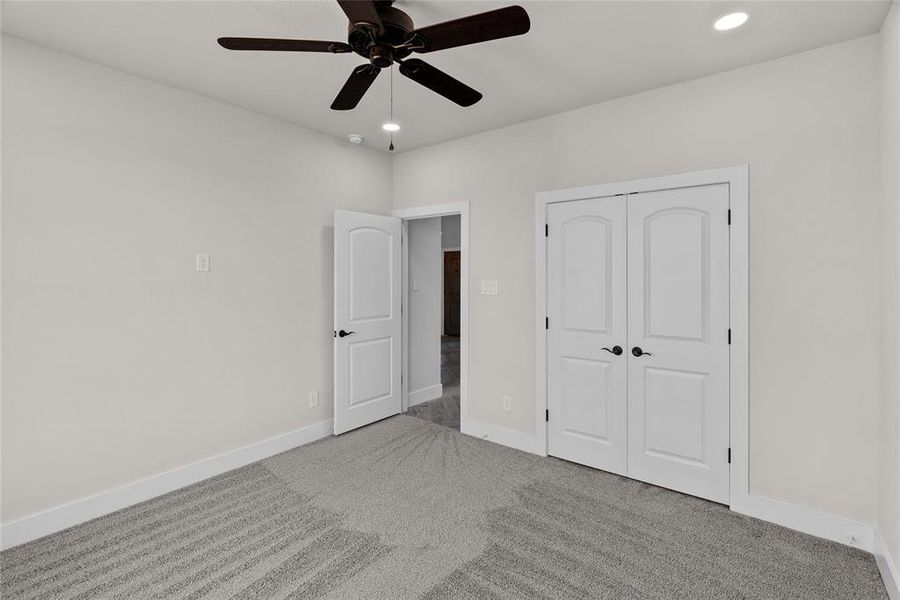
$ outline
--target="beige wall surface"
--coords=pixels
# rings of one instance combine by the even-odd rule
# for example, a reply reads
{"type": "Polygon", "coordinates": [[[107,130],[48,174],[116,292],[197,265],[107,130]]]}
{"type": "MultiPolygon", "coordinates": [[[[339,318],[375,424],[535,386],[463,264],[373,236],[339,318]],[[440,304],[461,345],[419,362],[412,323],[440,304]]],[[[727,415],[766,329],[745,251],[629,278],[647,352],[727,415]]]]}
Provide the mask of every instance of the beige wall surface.
{"type": "Polygon", "coordinates": [[[424,398],[430,399],[424,392],[441,384],[441,351],[442,277],[443,269],[441,243],[441,217],[410,220],[407,225],[408,277],[408,290],[406,312],[408,316],[408,390],[411,402],[416,403],[424,398]]]}
{"type": "Polygon", "coordinates": [[[2,518],[5,522],[330,418],[332,413],[332,210],[338,208],[389,214],[391,206],[391,157],[239,109],[5,37],[2,50],[2,375],[2,518]],[[195,253],[211,253],[211,272],[195,272],[195,253]],[[323,392],[318,408],[309,408],[308,394],[315,389],[323,392]]]}
{"type": "Polygon", "coordinates": [[[900,278],[900,185],[900,5],[895,1],[881,31],[882,43],[882,155],[883,211],[881,217],[883,245],[881,249],[882,265],[881,279],[883,286],[882,303],[881,399],[881,409],[879,417],[879,461],[878,528],[895,563],[900,560],[900,340],[900,294],[897,289],[900,278]]]}
{"type": "Polygon", "coordinates": [[[405,153],[394,158],[394,199],[396,208],[464,200],[471,201],[470,289],[479,290],[479,279],[499,279],[500,295],[470,297],[470,409],[472,418],[525,433],[534,432],[534,198],[535,192],[744,164],[750,164],[751,492],[872,524],[876,513],[876,420],[878,401],[879,282],[877,261],[871,260],[878,250],[879,138],[879,38],[873,36],[405,153]],[[501,396],[512,395],[513,411],[501,411],[501,396]]]}
{"type": "Polygon", "coordinates": [[[499,279],[499,296],[471,295],[470,412],[475,419],[526,433],[534,431],[534,193],[541,191],[749,163],[751,175],[751,492],[863,521],[878,522],[897,557],[897,377],[897,371],[896,256],[878,266],[871,256],[897,246],[897,134],[897,6],[881,38],[873,36],[398,155],[392,158],[249,112],[50,51],[13,38],[3,37],[2,292],[2,521],[11,520],[332,417],[332,209],[386,213],[393,208],[470,200],[471,290],[483,279],[499,279]],[[211,272],[195,272],[194,254],[211,253],[211,272]],[[879,213],[880,170],[893,197],[879,213]],[[319,407],[308,408],[308,392],[324,391],[319,407]],[[882,342],[882,398],[879,407],[879,337],[882,342]],[[511,413],[500,408],[503,394],[514,399],[511,413]],[[894,327],[879,336],[880,323],[890,318],[894,327]],[[878,136],[882,117],[893,137],[878,136]]]}

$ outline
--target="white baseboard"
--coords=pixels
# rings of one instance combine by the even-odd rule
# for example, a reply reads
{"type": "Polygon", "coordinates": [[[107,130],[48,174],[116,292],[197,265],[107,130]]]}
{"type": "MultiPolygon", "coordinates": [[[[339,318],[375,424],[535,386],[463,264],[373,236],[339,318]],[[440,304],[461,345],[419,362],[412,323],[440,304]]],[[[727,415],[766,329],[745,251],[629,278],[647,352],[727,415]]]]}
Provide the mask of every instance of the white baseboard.
{"type": "Polygon", "coordinates": [[[876,528],[875,533],[875,543],[874,554],[888,593],[889,600],[900,600],[900,570],[890,554],[888,549],[884,542],[880,532],[876,528]]]}
{"type": "Polygon", "coordinates": [[[874,528],[868,524],[802,507],[782,501],[756,495],[751,495],[741,498],[732,498],[730,506],[731,510],[808,534],[872,552],[874,547],[874,528]]]}
{"type": "Polygon", "coordinates": [[[443,393],[442,384],[436,384],[438,385],[431,386],[414,391],[408,392],[408,406],[414,406],[441,397],[443,393]]]}
{"type": "MultiPolygon", "coordinates": [[[[737,499],[732,497],[731,510],[808,534],[858,548],[868,552],[873,552],[875,545],[875,529],[868,524],[757,495],[750,495],[737,499]]],[[[546,456],[546,449],[538,447],[537,436],[507,429],[472,419],[466,419],[461,425],[461,432],[466,434],[537,455],[546,456]]]]}
{"type": "MultiPolygon", "coordinates": [[[[808,534],[857,548],[871,553],[876,549],[875,529],[868,524],[757,495],[750,495],[738,499],[732,498],[730,508],[734,511],[808,534]]],[[[465,420],[460,424],[462,433],[537,455],[546,456],[546,449],[538,446],[537,436],[500,427],[470,418],[465,420]]],[[[897,572],[885,551],[882,560],[896,581],[897,572]]],[[[900,600],[891,595],[891,600],[900,600]]]]}
{"type": "MultiPolygon", "coordinates": [[[[6,549],[47,535],[203,480],[331,435],[333,430],[333,420],[327,420],[113,489],[7,523],[0,525],[0,549],[6,549]]],[[[891,600],[900,600],[900,574],[878,531],[869,525],[760,496],[751,495],[732,503],[731,510],[819,537],[856,547],[874,553],[891,600]]],[[[536,436],[500,427],[472,419],[466,419],[461,428],[462,433],[530,453],[545,456],[545,450],[537,448],[536,436]]]]}
{"type": "Polygon", "coordinates": [[[461,423],[461,433],[490,441],[506,446],[530,453],[544,456],[547,454],[541,449],[537,448],[536,437],[532,434],[528,434],[504,428],[469,418],[461,423]]]}
{"type": "Polygon", "coordinates": [[[57,507],[3,524],[0,528],[0,549],[6,549],[70,527],[237,468],[331,435],[333,431],[333,420],[327,420],[162,473],[57,507]]]}

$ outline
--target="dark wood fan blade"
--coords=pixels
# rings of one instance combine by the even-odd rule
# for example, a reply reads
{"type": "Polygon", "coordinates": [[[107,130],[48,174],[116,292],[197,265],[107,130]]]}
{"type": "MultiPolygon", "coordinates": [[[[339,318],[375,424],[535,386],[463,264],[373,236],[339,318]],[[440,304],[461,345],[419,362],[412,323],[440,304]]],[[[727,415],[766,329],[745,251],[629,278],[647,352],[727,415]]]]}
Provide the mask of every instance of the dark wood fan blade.
{"type": "Polygon", "coordinates": [[[355,68],[331,105],[331,109],[336,110],[350,110],[356,107],[359,102],[380,72],[380,69],[370,64],[365,64],[355,68]]]}
{"type": "Polygon", "coordinates": [[[420,52],[429,52],[524,34],[530,30],[530,20],[526,11],[520,6],[511,6],[421,28],[411,32],[415,40],[423,44],[424,48],[416,50],[420,52]]]}
{"type": "Polygon", "coordinates": [[[250,51],[273,51],[345,53],[353,51],[348,44],[339,42],[307,40],[230,37],[223,37],[218,39],[218,43],[224,48],[231,50],[250,51]]]}
{"type": "Polygon", "coordinates": [[[403,61],[399,68],[401,74],[454,102],[464,107],[470,106],[482,99],[482,94],[436,68],[419,59],[414,58],[403,61]]]}
{"type": "Polygon", "coordinates": [[[339,5],[345,13],[351,23],[355,25],[363,24],[367,24],[377,29],[379,33],[384,33],[384,28],[382,22],[376,8],[373,0],[337,0],[339,5]]]}

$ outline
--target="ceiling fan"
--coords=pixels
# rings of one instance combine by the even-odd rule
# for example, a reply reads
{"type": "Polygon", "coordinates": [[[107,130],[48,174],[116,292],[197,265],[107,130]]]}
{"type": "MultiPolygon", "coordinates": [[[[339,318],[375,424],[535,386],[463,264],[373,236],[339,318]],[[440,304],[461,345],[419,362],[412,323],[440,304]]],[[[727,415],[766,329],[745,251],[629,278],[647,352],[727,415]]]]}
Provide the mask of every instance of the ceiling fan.
{"type": "Polygon", "coordinates": [[[331,105],[333,110],[349,110],[355,108],[381,70],[397,62],[401,74],[463,107],[471,106],[482,98],[482,94],[420,59],[407,57],[413,52],[425,53],[497,39],[524,34],[530,30],[530,22],[527,12],[520,6],[511,6],[416,29],[411,18],[404,12],[392,6],[394,0],[336,0],[349,19],[348,43],[330,41],[227,37],[218,38],[218,43],[228,50],[348,53],[353,51],[370,62],[355,68],[331,105]]]}

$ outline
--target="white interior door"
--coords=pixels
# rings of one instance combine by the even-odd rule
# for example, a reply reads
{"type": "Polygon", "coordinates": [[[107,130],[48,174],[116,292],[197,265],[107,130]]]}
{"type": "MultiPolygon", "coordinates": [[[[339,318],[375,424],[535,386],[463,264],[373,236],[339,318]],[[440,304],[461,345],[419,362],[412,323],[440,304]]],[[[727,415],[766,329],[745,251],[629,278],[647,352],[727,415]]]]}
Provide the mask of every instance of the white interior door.
{"type": "Polygon", "coordinates": [[[614,197],[550,204],[547,209],[548,313],[548,454],[615,473],[625,474],[627,464],[627,415],[626,294],[626,197],[614,197]]]}
{"type": "Polygon", "coordinates": [[[727,219],[729,192],[727,184],[634,194],[628,198],[628,338],[629,381],[628,476],[718,502],[729,503],[729,370],[728,334],[729,231],[727,219]]]}
{"type": "Polygon", "coordinates": [[[344,211],[334,211],[334,431],[339,434],[398,413],[401,409],[401,314],[401,223],[399,218],[344,211]]]}

